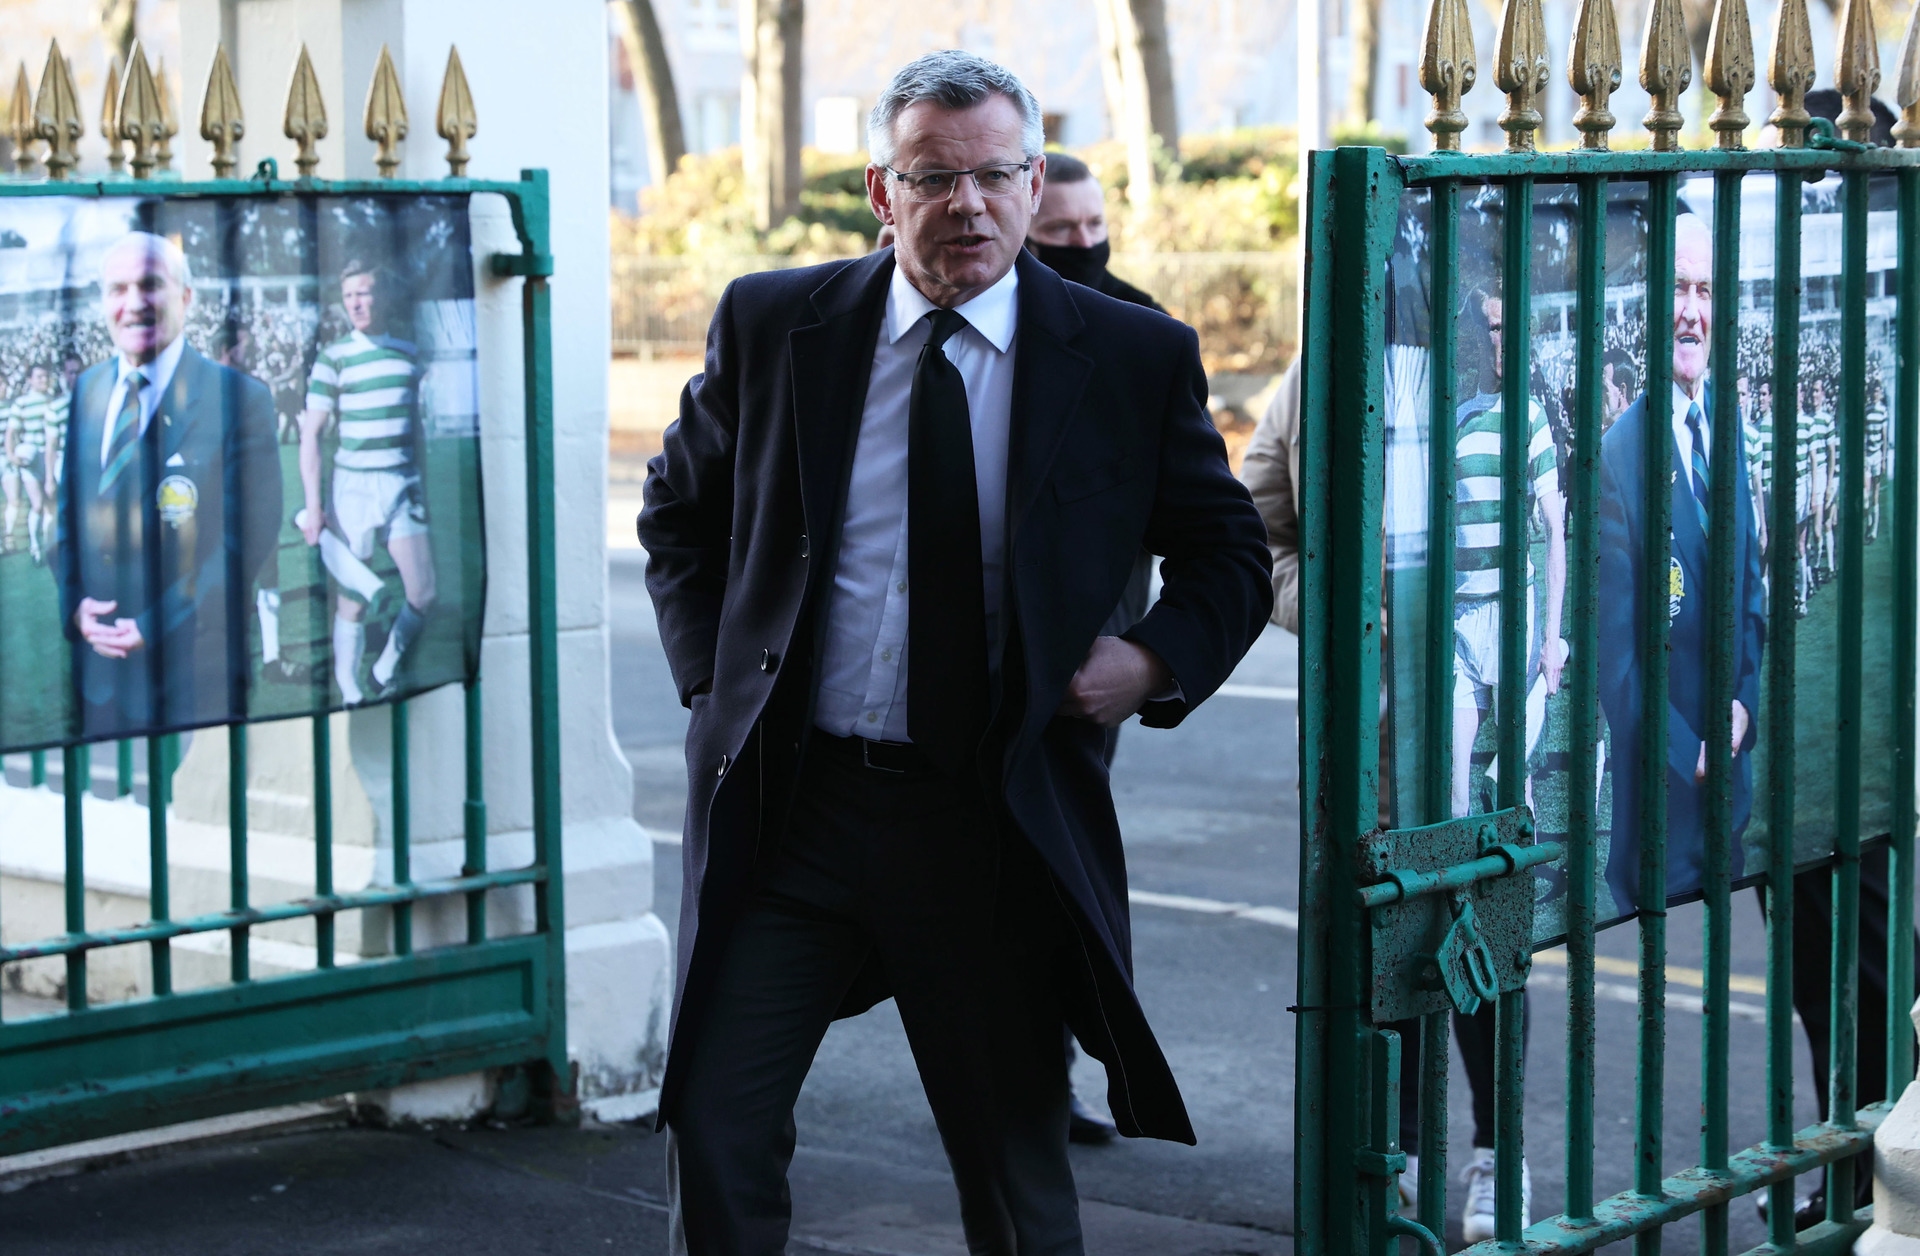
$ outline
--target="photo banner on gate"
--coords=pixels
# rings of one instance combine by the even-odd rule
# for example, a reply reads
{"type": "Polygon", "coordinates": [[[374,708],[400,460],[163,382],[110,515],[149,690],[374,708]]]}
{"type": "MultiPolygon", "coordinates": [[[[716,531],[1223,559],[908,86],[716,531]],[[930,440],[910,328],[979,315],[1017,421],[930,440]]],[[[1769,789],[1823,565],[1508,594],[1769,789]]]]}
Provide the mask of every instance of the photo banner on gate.
{"type": "Polygon", "coordinates": [[[358,195],[0,198],[0,671],[0,752],[302,715],[400,699],[476,675],[485,588],[473,262],[466,195],[358,195]]]}
{"type": "MultiPolygon", "coordinates": [[[[1700,897],[1706,865],[1706,793],[1702,741],[1707,726],[1709,485],[1716,474],[1735,476],[1733,691],[1732,871],[1736,884],[1756,880],[1767,868],[1770,769],[1767,680],[1774,547],[1790,546],[1795,574],[1794,865],[1825,860],[1835,846],[1836,723],[1839,717],[1841,508],[1851,500],[1864,514],[1860,836],[1887,834],[1892,825],[1895,702],[1875,677],[1893,673],[1893,480],[1895,189],[1891,177],[1871,182],[1863,476],[1848,484],[1841,465],[1840,177],[1804,187],[1796,467],[1785,483],[1774,478],[1774,325],[1776,284],[1773,177],[1755,172],[1743,180],[1739,291],[1714,292],[1713,181],[1705,176],[1682,183],[1676,228],[1671,431],[1652,432],[1647,401],[1648,191],[1643,182],[1609,184],[1598,501],[1576,501],[1570,464],[1575,406],[1578,191],[1544,184],[1534,192],[1530,309],[1507,310],[1502,277],[1504,194],[1498,187],[1466,188],[1461,204],[1456,347],[1453,579],[1451,704],[1451,813],[1489,812],[1496,796],[1501,577],[1502,330],[1508,317],[1528,318],[1525,580],[1527,627],[1524,793],[1542,842],[1567,840],[1572,757],[1595,758],[1596,915],[1607,924],[1640,911],[1637,815],[1643,790],[1666,789],[1668,906],[1700,897]],[[1646,439],[1670,446],[1672,519],[1666,581],[1670,657],[1668,709],[1647,713],[1640,695],[1646,439]],[[1568,521],[1579,510],[1597,511],[1599,738],[1593,748],[1570,745],[1572,610],[1568,521]],[[1712,466],[1715,393],[1736,389],[1737,466],[1712,466]],[[1664,780],[1641,780],[1640,740],[1651,718],[1664,722],[1669,754],[1664,780]],[[1737,363],[1712,361],[1712,327],[1723,317],[1739,320],[1737,363]],[[1777,493],[1794,495],[1794,534],[1774,536],[1777,493]]],[[[1429,681],[1419,643],[1428,631],[1431,310],[1427,191],[1405,194],[1390,272],[1386,440],[1388,771],[1382,776],[1398,828],[1447,818],[1418,814],[1427,764],[1421,724],[1429,681]]],[[[1565,860],[1536,869],[1536,940],[1565,933],[1565,860]]]]}

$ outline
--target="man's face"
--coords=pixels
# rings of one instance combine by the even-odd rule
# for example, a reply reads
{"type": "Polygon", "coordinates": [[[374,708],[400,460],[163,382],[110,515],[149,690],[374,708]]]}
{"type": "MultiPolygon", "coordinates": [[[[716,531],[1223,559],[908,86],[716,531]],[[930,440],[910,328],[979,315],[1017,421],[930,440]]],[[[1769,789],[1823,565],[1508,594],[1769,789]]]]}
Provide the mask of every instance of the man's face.
{"type": "Polygon", "coordinates": [[[1089,178],[1071,183],[1048,183],[1044,186],[1039,206],[1028,232],[1028,239],[1047,245],[1089,248],[1108,240],[1108,229],[1104,214],[1104,193],[1098,181],[1089,178]]]}
{"type": "Polygon", "coordinates": [[[1497,378],[1504,378],[1503,353],[1503,301],[1499,298],[1488,298],[1483,302],[1482,310],[1487,323],[1492,345],[1492,361],[1494,372],[1497,378]]]}
{"type": "Polygon", "coordinates": [[[117,350],[131,363],[148,364],[175,341],[181,333],[191,292],[168,273],[167,259],[156,250],[125,246],[109,253],[101,275],[104,311],[109,334],[117,350]]]}
{"type": "Polygon", "coordinates": [[[1758,405],[1758,412],[1763,415],[1771,414],[1771,403],[1772,395],[1770,385],[1763,381],[1759,386],[1757,395],[1758,405]]]}
{"type": "Polygon", "coordinates": [[[49,373],[45,367],[37,366],[30,370],[28,378],[28,390],[43,394],[49,392],[51,387],[49,373]]]}
{"type": "Polygon", "coordinates": [[[1752,395],[1751,385],[1747,377],[1743,376],[1738,378],[1736,387],[1740,410],[1751,413],[1752,395]]]}
{"type": "MultiPolygon", "coordinates": [[[[983,197],[972,176],[958,179],[947,199],[927,202],[913,201],[885,169],[869,165],[866,175],[870,204],[877,217],[895,228],[895,259],[920,293],[945,309],[961,304],[1002,279],[1024,245],[1043,187],[1044,157],[1034,156],[1030,175],[1020,176],[1013,195],[983,197]]],[[[922,101],[906,108],[894,121],[895,171],[971,170],[984,165],[1024,163],[1019,111],[1011,100],[997,94],[965,110],[950,110],[922,101]]]]}
{"type": "Polygon", "coordinates": [[[349,320],[356,331],[366,332],[373,326],[376,281],[372,274],[357,274],[349,276],[342,281],[342,302],[349,320]]]}
{"type": "Polygon", "coordinates": [[[1690,396],[1696,395],[1706,372],[1713,317],[1711,240],[1702,226],[1697,229],[1682,229],[1676,233],[1674,308],[1674,342],[1672,370],[1675,379],[1690,396]]]}

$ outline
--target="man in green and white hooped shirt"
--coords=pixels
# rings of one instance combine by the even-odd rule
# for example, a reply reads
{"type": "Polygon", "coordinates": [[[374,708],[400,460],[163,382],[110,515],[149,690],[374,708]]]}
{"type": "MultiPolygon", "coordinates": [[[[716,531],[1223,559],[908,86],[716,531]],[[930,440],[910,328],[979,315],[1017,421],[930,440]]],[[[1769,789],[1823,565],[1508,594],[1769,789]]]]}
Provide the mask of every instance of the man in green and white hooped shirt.
{"type": "Polygon", "coordinates": [[[366,565],[380,532],[402,580],[405,602],[370,673],[376,697],[391,687],[398,664],[421,631],[437,592],[415,448],[419,371],[414,345],[381,333],[382,279],[373,265],[354,261],[342,269],[340,298],[353,331],[316,355],[300,425],[300,470],[307,504],[296,520],[309,545],[317,545],[339,585],[332,639],[335,678],[345,704],[365,701],[358,673],[365,650],[365,612],[374,591],[366,565]],[[322,510],[320,434],[329,422],[334,423],[337,442],[328,507],[322,510]]]}
{"type": "Polygon", "coordinates": [[[24,495],[30,552],[36,565],[42,560],[43,537],[50,532],[51,513],[49,509],[53,492],[49,439],[58,437],[52,428],[58,419],[52,387],[52,370],[39,362],[29,369],[26,388],[6,411],[3,427],[5,478],[4,530],[0,534],[10,546],[15,532],[24,495]]]}

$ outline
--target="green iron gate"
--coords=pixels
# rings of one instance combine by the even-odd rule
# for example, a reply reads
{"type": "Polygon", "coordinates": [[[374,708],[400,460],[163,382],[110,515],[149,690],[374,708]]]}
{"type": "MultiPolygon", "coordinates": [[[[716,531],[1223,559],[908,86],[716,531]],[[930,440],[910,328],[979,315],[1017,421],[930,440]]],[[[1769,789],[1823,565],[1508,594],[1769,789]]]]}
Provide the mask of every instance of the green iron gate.
{"type": "MultiPolygon", "coordinates": [[[[1422,71],[1437,152],[1412,159],[1360,147],[1311,155],[1303,393],[1302,901],[1297,1019],[1296,1210],[1299,1251],[1310,1256],[1384,1252],[1404,1238],[1433,1253],[1446,1216],[1448,1009],[1496,1004],[1496,1236],[1475,1251],[1586,1252],[1624,1239],[1655,1253],[1664,1225],[1700,1213],[1704,1252],[1727,1252],[1730,1201],[1770,1191],[1769,1251],[1846,1251],[1867,1222],[1853,1207],[1855,1169],[1888,1105],[1855,1103],[1856,1051],[1886,1051],[1890,1095],[1912,1078],[1915,640],[1916,446],[1920,427],[1920,21],[1908,32],[1897,84],[1899,149],[1867,146],[1879,62],[1867,0],[1846,3],[1834,65],[1844,107],[1836,127],[1803,111],[1814,68],[1804,0],[1782,3],[1768,71],[1781,147],[1749,151],[1743,99],[1757,79],[1745,0],[1717,0],[1706,64],[1715,146],[1682,152],[1678,106],[1692,70],[1679,0],[1651,0],[1639,77],[1653,98],[1651,151],[1608,152],[1621,57],[1611,0],[1581,0],[1569,66],[1582,148],[1537,152],[1538,97],[1550,76],[1539,0],[1507,0],[1494,79],[1507,98],[1504,153],[1457,152],[1475,67],[1465,0],[1433,0],[1422,71]],[[1771,266],[1771,483],[1795,485],[1802,339],[1803,191],[1836,174],[1837,472],[1837,683],[1796,694],[1796,492],[1776,492],[1758,525],[1771,529],[1761,721],[1771,784],[1752,804],[1772,835],[1762,867],[1745,868],[1773,904],[1792,902],[1794,801],[1796,707],[1820,702],[1832,778],[1831,1119],[1794,1129],[1792,911],[1767,916],[1765,1140],[1743,1151],[1729,1145],[1729,1018],[1733,757],[1736,476],[1711,476],[1702,510],[1709,551],[1705,658],[1670,661],[1672,389],[1678,201],[1683,187],[1711,186],[1712,285],[1725,303],[1710,335],[1710,359],[1727,378],[1739,352],[1741,268],[1771,266]],[[1561,326],[1572,347],[1565,442],[1568,778],[1563,833],[1537,838],[1523,771],[1500,771],[1491,808],[1458,820],[1450,793],[1455,662],[1456,424],[1462,343],[1463,204],[1498,196],[1500,225],[1479,240],[1507,312],[1498,336],[1506,363],[1536,363],[1536,204],[1554,204],[1572,263],[1561,326]],[[1598,619],[1602,427],[1613,418],[1604,329],[1607,307],[1624,300],[1607,254],[1628,211],[1642,223],[1647,423],[1637,668],[1647,711],[1664,708],[1674,667],[1704,667],[1708,745],[1702,881],[1705,953],[1698,1164],[1675,1173],[1663,1123],[1667,1001],[1667,794],[1653,787],[1611,828],[1638,832],[1638,1027],[1632,1188],[1595,1199],[1595,925],[1612,912],[1597,904],[1601,717],[1598,619]],[[1537,942],[1532,866],[1562,866],[1569,1003],[1563,1038],[1543,1024],[1533,1054],[1565,1061],[1565,1212],[1522,1228],[1522,993],[1537,942]],[[1406,312],[1398,225],[1409,195],[1421,205],[1430,358],[1419,403],[1432,418],[1423,518],[1391,520],[1393,461],[1390,324],[1406,312]],[[1890,728],[1889,837],[1891,897],[1888,1040],[1856,1043],[1863,719],[1890,728]],[[1892,304],[1892,561],[1880,623],[1869,623],[1862,558],[1870,435],[1866,313],[1870,299],[1892,304]],[[1387,1025],[1417,1016],[1420,1029],[1418,1219],[1398,1216],[1400,1036],[1387,1025]],[[1410,533],[1424,543],[1425,607],[1387,623],[1393,549],[1410,533]],[[1741,257],[1742,184],[1751,178],[1748,214],[1771,178],[1771,257],[1741,257]],[[1793,1176],[1825,1167],[1827,1221],[1795,1236],[1793,1176]],[[1426,668],[1426,688],[1394,711],[1393,756],[1382,755],[1382,691],[1409,666],[1426,668]],[[1897,266],[1868,271],[1870,197],[1891,185],[1877,212],[1897,225],[1897,266]],[[1863,637],[1891,640],[1889,669],[1863,687],[1863,637]]],[[[1530,370],[1515,367],[1500,378],[1498,669],[1491,739],[1498,764],[1527,762],[1528,544],[1530,370]]],[[[1737,466],[1743,405],[1730,385],[1710,393],[1712,466],[1737,466]]],[[[1633,768],[1665,774],[1667,730],[1650,719],[1633,768]]]]}
{"type": "MultiPolygon", "coordinates": [[[[314,894],[291,902],[250,903],[246,723],[228,725],[230,910],[175,920],[169,912],[168,797],[175,738],[148,738],[150,919],[128,927],[89,929],[82,799],[91,782],[87,744],[61,749],[65,802],[64,934],[0,947],[0,979],[7,965],[53,957],[65,960],[67,1013],[0,1023],[0,1155],[253,1108],[498,1067],[528,1066],[532,1103],[550,1115],[573,1103],[566,1044],[555,590],[549,211],[547,172],[527,170],[513,183],[468,179],[466,142],[475,131],[471,97],[455,53],[442,88],[436,129],[449,144],[450,177],[437,181],[328,181],[311,177],[325,113],[303,50],[288,108],[286,134],[299,143],[301,178],[282,180],[270,158],[251,179],[233,179],[232,145],[241,132],[237,96],[223,56],[217,60],[201,125],[223,178],[195,183],[148,177],[172,133],[172,113],[136,49],[123,96],[107,110],[134,149],[134,179],[68,182],[81,118],[56,44],[31,114],[14,116],[15,151],[31,153],[33,137],[48,141],[48,178],[0,180],[0,197],[280,198],[304,195],[425,193],[499,196],[507,202],[522,251],[487,258],[492,275],[522,277],[532,863],[489,871],[481,691],[478,678],[465,684],[464,861],[458,877],[416,881],[411,874],[408,705],[391,705],[391,883],[351,892],[335,891],[329,716],[312,718],[314,894]],[[312,970],[255,981],[248,952],[251,929],[304,918],[313,920],[317,964],[312,970]],[[101,947],[149,947],[152,998],[90,1007],[86,965],[101,947]],[[175,939],[222,932],[230,938],[230,985],[175,993],[170,946],[175,939]],[[415,904],[465,899],[465,944],[415,950],[412,925],[415,904]],[[390,928],[390,955],[336,965],[335,919],[358,910],[370,931],[390,928]],[[532,890],[534,929],[519,936],[489,936],[487,894],[518,885],[532,890]]],[[[383,172],[391,174],[406,125],[396,77],[383,55],[365,120],[383,172]]],[[[119,794],[133,791],[133,746],[117,744],[119,794]]],[[[34,786],[45,781],[44,757],[34,754],[34,786]]]]}

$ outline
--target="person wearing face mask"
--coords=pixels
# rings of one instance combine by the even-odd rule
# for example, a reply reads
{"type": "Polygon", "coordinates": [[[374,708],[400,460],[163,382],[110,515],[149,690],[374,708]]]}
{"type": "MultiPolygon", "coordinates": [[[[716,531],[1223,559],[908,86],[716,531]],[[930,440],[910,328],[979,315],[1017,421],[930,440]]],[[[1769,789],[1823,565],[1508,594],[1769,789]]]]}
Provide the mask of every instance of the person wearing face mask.
{"type": "Polygon", "coordinates": [[[1064,279],[1090,287],[1110,297],[1165,312],[1151,295],[1113,275],[1108,269],[1110,245],[1104,210],[1104,190],[1085,162],[1062,152],[1048,153],[1048,172],[1040,204],[1027,233],[1027,249],[1064,279]]]}

